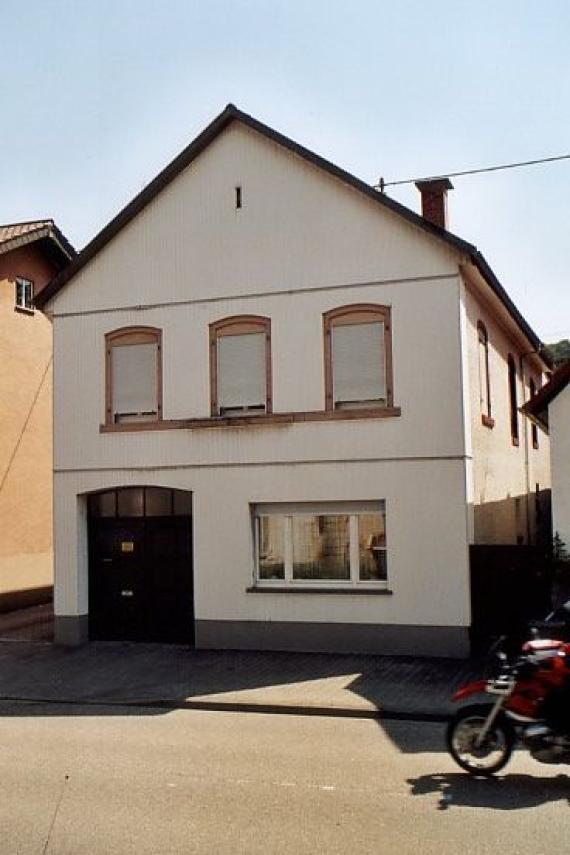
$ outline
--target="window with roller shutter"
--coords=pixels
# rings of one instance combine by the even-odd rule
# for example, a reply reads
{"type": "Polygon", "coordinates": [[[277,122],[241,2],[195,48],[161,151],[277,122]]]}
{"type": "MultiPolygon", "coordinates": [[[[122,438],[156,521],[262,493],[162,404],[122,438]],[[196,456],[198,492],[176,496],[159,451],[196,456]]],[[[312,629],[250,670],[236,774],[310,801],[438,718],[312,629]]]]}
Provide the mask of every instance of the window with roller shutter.
{"type": "Polygon", "coordinates": [[[162,418],[161,331],[155,328],[144,327],[126,328],[106,334],[106,424],[112,424],[139,422],[153,422],[162,418]]]}
{"type": "Polygon", "coordinates": [[[220,320],[210,326],[211,416],[233,416],[272,413],[271,377],[271,328],[269,319],[256,316],[240,316],[220,320]]]}
{"type": "Polygon", "coordinates": [[[369,304],[339,307],[324,314],[325,362],[325,405],[327,411],[358,409],[371,409],[391,407],[393,403],[390,307],[369,304]]]}

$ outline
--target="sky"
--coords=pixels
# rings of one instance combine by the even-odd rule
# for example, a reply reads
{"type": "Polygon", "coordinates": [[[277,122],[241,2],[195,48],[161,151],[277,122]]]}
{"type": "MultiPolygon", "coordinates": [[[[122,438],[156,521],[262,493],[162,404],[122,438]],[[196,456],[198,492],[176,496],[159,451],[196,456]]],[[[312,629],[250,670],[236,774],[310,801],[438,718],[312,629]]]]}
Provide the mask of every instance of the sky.
{"type": "MultiPolygon", "coordinates": [[[[51,217],[79,250],[230,102],[371,184],[427,176],[570,153],[570,3],[566,0],[480,0],[476,3],[459,0],[351,0],[25,0],[0,0],[0,31],[4,48],[0,86],[0,224],[51,217]]],[[[547,342],[570,337],[570,161],[454,179],[449,198],[450,230],[478,246],[535,331],[547,342]]],[[[386,190],[396,199],[419,212],[419,195],[413,184],[386,190]]]]}

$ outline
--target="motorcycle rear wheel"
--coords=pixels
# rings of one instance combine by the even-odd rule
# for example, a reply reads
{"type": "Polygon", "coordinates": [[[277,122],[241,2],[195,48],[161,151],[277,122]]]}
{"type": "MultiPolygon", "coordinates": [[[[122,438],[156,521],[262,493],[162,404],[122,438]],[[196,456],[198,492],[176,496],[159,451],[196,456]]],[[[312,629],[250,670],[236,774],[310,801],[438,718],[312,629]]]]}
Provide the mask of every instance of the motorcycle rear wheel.
{"type": "Polygon", "coordinates": [[[461,768],[473,775],[490,776],[504,767],[509,760],[515,743],[515,731],[504,715],[500,714],[496,718],[481,745],[477,746],[476,741],[492,709],[492,704],[474,704],[463,708],[458,711],[448,725],[446,736],[447,747],[452,757],[461,768]]]}

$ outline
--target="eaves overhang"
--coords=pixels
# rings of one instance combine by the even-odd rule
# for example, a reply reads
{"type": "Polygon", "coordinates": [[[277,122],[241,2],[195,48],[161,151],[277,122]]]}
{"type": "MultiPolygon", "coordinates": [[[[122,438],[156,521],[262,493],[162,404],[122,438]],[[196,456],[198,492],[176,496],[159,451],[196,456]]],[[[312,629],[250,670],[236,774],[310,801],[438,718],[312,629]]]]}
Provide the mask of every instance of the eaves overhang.
{"type": "MultiPolygon", "coordinates": [[[[6,240],[0,241],[0,254],[5,254],[30,244],[46,240],[58,254],[63,265],[67,265],[71,260],[77,257],[77,252],[53,221],[39,221],[37,228],[31,228],[6,240]]],[[[13,224],[17,226],[20,224],[13,224]]]]}
{"type": "Polygon", "coordinates": [[[555,371],[548,383],[543,386],[532,398],[521,407],[521,411],[532,420],[536,424],[548,433],[549,427],[548,408],[550,404],[566,387],[570,382],[570,361],[567,361],[555,371]]]}

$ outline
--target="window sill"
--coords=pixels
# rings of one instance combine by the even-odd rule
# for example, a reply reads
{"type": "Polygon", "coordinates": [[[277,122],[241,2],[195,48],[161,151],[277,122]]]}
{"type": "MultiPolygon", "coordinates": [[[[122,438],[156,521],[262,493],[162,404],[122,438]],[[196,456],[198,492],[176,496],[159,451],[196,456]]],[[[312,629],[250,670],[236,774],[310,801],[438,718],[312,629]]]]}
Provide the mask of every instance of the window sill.
{"type": "Polygon", "coordinates": [[[16,305],[15,307],[14,305],[14,311],[23,314],[27,315],[32,316],[35,314],[35,309],[16,305]]]}
{"type": "Polygon", "coordinates": [[[491,417],[487,415],[483,414],[482,413],[481,418],[482,425],[490,429],[493,429],[495,425],[495,420],[491,417]]]}
{"type": "Polygon", "coordinates": [[[380,419],[397,417],[401,416],[401,409],[397,407],[386,408],[282,413],[262,414],[246,416],[218,416],[194,419],[167,419],[150,422],[138,422],[115,424],[100,424],[100,433],[190,429],[204,429],[258,426],[263,427],[306,422],[355,420],[364,419],[380,419]]]}
{"type": "Polygon", "coordinates": [[[310,587],[296,586],[292,587],[278,586],[267,586],[258,585],[246,588],[246,593],[310,594],[374,595],[389,596],[393,594],[392,590],[386,588],[358,587],[348,587],[344,588],[336,587],[310,587]]]}

